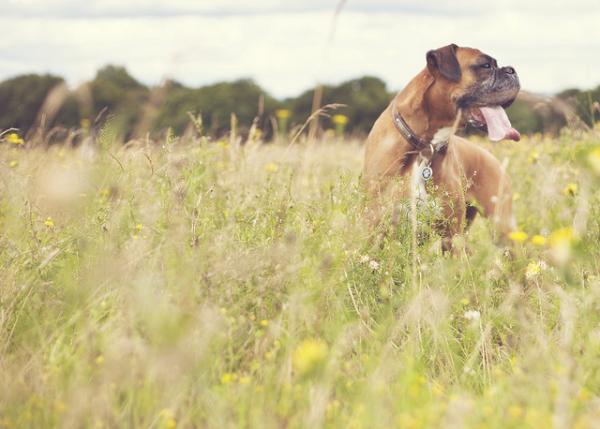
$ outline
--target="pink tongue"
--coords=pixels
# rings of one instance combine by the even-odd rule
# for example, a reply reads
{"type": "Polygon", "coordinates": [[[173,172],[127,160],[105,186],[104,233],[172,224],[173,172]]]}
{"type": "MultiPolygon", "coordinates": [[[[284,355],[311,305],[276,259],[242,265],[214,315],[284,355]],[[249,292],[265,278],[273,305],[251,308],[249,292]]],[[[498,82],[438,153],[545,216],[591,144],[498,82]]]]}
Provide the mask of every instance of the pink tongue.
{"type": "Polygon", "coordinates": [[[520,141],[520,133],[512,127],[508,117],[504,109],[500,106],[496,106],[492,107],[481,107],[480,110],[485,119],[490,140],[495,141],[499,141],[503,139],[508,139],[516,141],[520,141]]]}

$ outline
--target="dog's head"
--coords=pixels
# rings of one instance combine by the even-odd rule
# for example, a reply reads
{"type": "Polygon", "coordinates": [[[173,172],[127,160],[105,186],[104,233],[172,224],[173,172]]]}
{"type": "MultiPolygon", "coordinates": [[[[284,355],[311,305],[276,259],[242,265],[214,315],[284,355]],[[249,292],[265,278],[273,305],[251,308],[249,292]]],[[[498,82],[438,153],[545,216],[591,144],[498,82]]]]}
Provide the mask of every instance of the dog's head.
{"type": "Polygon", "coordinates": [[[520,89],[519,79],[514,68],[509,66],[499,67],[496,60],[490,56],[476,49],[462,47],[452,44],[441,48],[429,51],[426,56],[428,71],[434,79],[429,89],[432,96],[433,104],[432,108],[462,110],[464,118],[473,125],[487,130],[490,139],[494,141],[505,139],[519,140],[520,136],[517,130],[512,127],[504,110],[514,101],[520,89]],[[440,100],[444,100],[450,105],[442,106],[434,106],[440,100]]]}

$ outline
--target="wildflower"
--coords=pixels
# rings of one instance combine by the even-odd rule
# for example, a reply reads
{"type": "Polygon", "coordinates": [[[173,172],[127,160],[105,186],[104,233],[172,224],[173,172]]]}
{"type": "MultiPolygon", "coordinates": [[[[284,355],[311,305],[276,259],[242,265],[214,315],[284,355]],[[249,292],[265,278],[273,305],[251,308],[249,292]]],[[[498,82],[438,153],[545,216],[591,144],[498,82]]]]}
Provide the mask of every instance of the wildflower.
{"type": "Polygon", "coordinates": [[[540,261],[531,261],[527,266],[525,273],[525,277],[530,280],[535,278],[538,277],[541,272],[547,268],[547,264],[542,260],[538,260],[540,261]]]}
{"type": "Polygon", "coordinates": [[[520,406],[516,405],[510,405],[507,411],[510,417],[516,419],[522,416],[523,412],[522,408],[520,406]]]}
{"type": "Polygon", "coordinates": [[[565,243],[571,243],[574,237],[573,233],[573,229],[570,227],[565,227],[567,228],[562,228],[555,231],[551,234],[549,241],[551,246],[556,246],[565,243]]]}
{"type": "Polygon", "coordinates": [[[569,183],[563,190],[563,194],[567,196],[574,197],[578,192],[578,185],[575,183],[569,183]]]}
{"type": "Polygon", "coordinates": [[[588,161],[592,168],[596,173],[600,175],[600,148],[595,148],[588,156],[588,161]]]}
{"type": "Polygon", "coordinates": [[[24,140],[17,134],[15,133],[11,133],[7,135],[6,140],[9,143],[16,145],[22,145],[24,144],[24,140]]]}
{"type": "Polygon", "coordinates": [[[98,355],[95,360],[95,362],[98,366],[102,366],[105,360],[104,356],[102,355],[98,355]]]}
{"type": "Polygon", "coordinates": [[[267,163],[264,168],[266,172],[271,173],[275,173],[279,170],[279,166],[275,163],[274,163],[270,162],[272,163],[267,163]]]}
{"type": "Polygon", "coordinates": [[[291,115],[291,114],[290,110],[286,109],[278,109],[276,112],[276,117],[281,120],[283,120],[288,119],[291,115]]]}
{"type": "Polygon", "coordinates": [[[295,369],[302,375],[312,372],[324,363],[327,356],[327,350],[328,352],[327,344],[323,341],[319,339],[308,339],[300,343],[293,353],[292,362],[295,369]]]}
{"type": "Polygon", "coordinates": [[[67,409],[67,405],[62,401],[61,400],[57,400],[54,404],[54,408],[57,413],[60,414],[64,413],[67,409]]]}
{"type": "Polygon", "coordinates": [[[546,244],[547,240],[544,236],[536,234],[531,239],[531,243],[536,246],[543,246],[546,244]]]}
{"type": "Polygon", "coordinates": [[[269,321],[264,319],[260,321],[260,325],[263,327],[267,327],[269,325],[269,321]]]}
{"type": "Polygon", "coordinates": [[[14,160],[11,160],[9,163],[9,167],[11,168],[15,168],[18,164],[18,161],[14,160]]]}
{"type": "Polygon", "coordinates": [[[141,223],[137,223],[135,227],[136,231],[140,232],[143,228],[143,225],[141,223]]]}
{"type": "Polygon", "coordinates": [[[348,122],[348,117],[344,115],[340,114],[338,114],[333,116],[332,121],[335,125],[339,125],[343,126],[347,124],[348,122]]]}
{"type": "Polygon", "coordinates": [[[532,150],[529,155],[528,158],[528,162],[531,164],[535,164],[539,159],[539,152],[536,150],[532,150]]]}
{"type": "Polygon", "coordinates": [[[377,261],[373,260],[372,259],[369,263],[369,268],[373,270],[374,271],[378,271],[380,267],[380,265],[377,261]]]}
{"type": "Polygon", "coordinates": [[[367,255],[362,255],[360,259],[360,263],[366,264],[367,263],[370,261],[370,257],[367,255]]]}
{"type": "Polygon", "coordinates": [[[44,225],[49,228],[53,228],[55,225],[53,219],[51,217],[47,217],[45,221],[44,220],[44,225]]]}
{"type": "Polygon", "coordinates": [[[565,264],[570,258],[572,245],[574,241],[574,235],[573,230],[570,226],[565,228],[562,228],[555,231],[550,235],[549,242],[551,248],[551,252],[554,259],[558,264],[565,264]]]}
{"type": "Polygon", "coordinates": [[[582,387],[578,394],[578,399],[585,402],[586,401],[587,401],[591,398],[591,394],[589,390],[584,387],[582,387]]]}
{"type": "Polygon", "coordinates": [[[348,118],[344,115],[338,114],[333,116],[332,121],[335,126],[335,134],[339,137],[343,135],[346,125],[348,122],[348,118]]]}
{"type": "Polygon", "coordinates": [[[509,234],[509,239],[517,243],[522,243],[526,241],[528,237],[528,234],[522,231],[514,231],[509,234]]]}
{"type": "Polygon", "coordinates": [[[464,314],[464,318],[470,321],[478,321],[480,318],[480,312],[477,310],[467,310],[464,314]]]}
{"type": "Polygon", "coordinates": [[[236,380],[237,376],[235,374],[231,373],[224,373],[221,378],[221,383],[227,385],[225,384],[229,384],[236,380]]]}
{"type": "Polygon", "coordinates": [[[464,306],[468,305],[470,302],[470,300],[469,299],[465,297],[460,300],[460,303],[464,306]]]}
{"type": "Polygon", "coordinates": [[[160,411],[159,416],[162,422],[162,427],[166,429],[173,429],[177,426],[177,422],[175,418],[174,412],[170,409],[167,409],[167,408],[160,411]]]}

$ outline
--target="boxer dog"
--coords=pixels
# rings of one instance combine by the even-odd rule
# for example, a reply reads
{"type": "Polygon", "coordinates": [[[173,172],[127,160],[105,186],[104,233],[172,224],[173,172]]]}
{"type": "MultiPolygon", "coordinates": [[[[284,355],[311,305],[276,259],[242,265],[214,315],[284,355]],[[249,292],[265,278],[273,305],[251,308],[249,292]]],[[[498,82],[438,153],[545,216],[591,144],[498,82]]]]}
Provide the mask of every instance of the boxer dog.
{"type": "Polygon", "coordinates": [[[435,197],[445,221],[440,229],[443,250],[452,248],[452,237],[466,229],[479,211],[491,219],[503,237],[516,227],[512,212],[512,197],[509,180],[501,164],[490,152],[454,134],[467,123],[486,130],[491,141],[506,139],[519,141],[519,132],[512,127],[504,109],[514,101],[520,89],[518,76],[513,67],[499,67],[495,59],[477,50],[453,44],[427,52],[425,68],[399,93],[376,121],[368,137],[365,150],[363,178],[368,191],[372,197],[369,212],[371,223],[379,224],[388,202],[394,203],[412,196],[416,201],[435,197]]]}

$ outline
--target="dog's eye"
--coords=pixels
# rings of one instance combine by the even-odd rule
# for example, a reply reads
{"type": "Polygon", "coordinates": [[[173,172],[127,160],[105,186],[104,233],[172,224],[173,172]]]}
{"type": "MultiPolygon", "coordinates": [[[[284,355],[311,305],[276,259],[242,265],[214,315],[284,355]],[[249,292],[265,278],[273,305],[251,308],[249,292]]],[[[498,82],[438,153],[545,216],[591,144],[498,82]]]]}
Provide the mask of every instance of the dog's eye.
{"type": "Polygon", "coordinates": [[[489,69],[491,68],[491,64],[489,63],[484,63],[486,64],[482,64],[481,67],[485,69],[489,69]]]}

